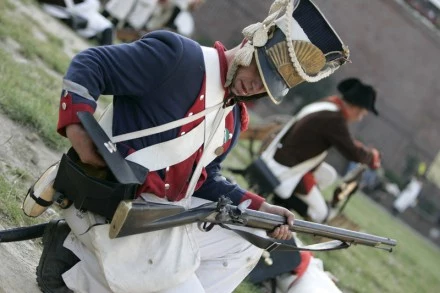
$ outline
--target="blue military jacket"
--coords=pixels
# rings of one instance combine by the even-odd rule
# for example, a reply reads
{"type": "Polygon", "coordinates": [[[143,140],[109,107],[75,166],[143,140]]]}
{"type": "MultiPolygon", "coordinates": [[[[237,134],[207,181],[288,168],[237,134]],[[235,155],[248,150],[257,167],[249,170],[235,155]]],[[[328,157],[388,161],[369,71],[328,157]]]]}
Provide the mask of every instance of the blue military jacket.
{"type": "MultiPolygon", "coordinates": [[[[65,127],[70,124],[79,122],[75,112],[82,111],[94,112],[100,95],[114,95],[113,136],[119,135],[164,124],[204,110],[205,78],[205,67],[202,51],[199,44],[189,39],[173,33],[164,31],[156,31],[148,34],[134,43],[89,48],[74,57],[65,76],[60,105],[58,128],[60,134],[65,135],[65,127]]],[[[195,196],[215,201],[222,195],[228,196],[236,204],[248,198],[252,199],[251,208],[258,209],[264,199],[229,182],[220,173],[220,164],[237,141],[242,127],[242,121],[247,121],[245,105],[236,105],[232,111],[226,118],[226,129],[231,135],[225,138],[224,148],[225,152],[208,165],[200,177],[196,187],[195,196]]],[[[149,192],[172,201],[183,199],[188,186],[188,181],[203,151],[203,147],[186,160],[163,170],[151,172],[139,192],[149,192]]],[[[173,130],[146,137],[118,143],[118,150],[125,156],[135,151],[151,145],[170,140],[194,128],[203,118],[173,130]]],[[[227,65],[223,45],[216,43],[216,48],[219,54],[222,78],[226,77],[227,65]]],[[[174,151],[179,152],[179,145],[174,151]]]]}

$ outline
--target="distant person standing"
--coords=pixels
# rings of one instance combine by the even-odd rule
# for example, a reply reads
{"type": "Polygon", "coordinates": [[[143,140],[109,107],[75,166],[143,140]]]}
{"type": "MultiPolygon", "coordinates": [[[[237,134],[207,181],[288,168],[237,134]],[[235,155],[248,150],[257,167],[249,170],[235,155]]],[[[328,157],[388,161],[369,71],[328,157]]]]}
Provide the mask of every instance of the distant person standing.
{"type": "Polygon", "coordinates": [[[417,173],[413,176],[410,181],[396,199],[393,204],[393,214],[400,214],[404,212],[407,208],[411,206],[415,206],[417,202],[417,197],[418,197],[423,186],[423,178],[426,172],[426,164],[423,162],[421,162],[418,167],[417,173]]]}

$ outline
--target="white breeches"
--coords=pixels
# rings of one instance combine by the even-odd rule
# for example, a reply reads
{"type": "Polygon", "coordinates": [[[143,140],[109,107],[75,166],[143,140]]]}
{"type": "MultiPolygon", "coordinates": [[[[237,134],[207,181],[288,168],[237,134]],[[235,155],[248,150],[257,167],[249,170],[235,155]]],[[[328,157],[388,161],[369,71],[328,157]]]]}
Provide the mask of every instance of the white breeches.
{"type": "Polygon", "coordinates": [[[337,172],[334,167],[329,164],[323,161],[320,165],[313,173],[314,176],[318,186],[319,186],[320,190],[323,190],[329,187],[336,182],[338,176],[337,172]]]}
{"type": "Polygon", "coordinates": [[[285,274],[281,275],[276,278],[277,284],[277,293],[320,293],[324,292],[329,293],[342,293],[336,285],[324,271],[322,261],[319,259],[312,257],[311,261],[309,265],[304,273],[299,279],[295,279],[295,276],[291,274],[285,274]]]}
{"type": "Polygon", "coordinates": [[[412,178],[410,182],[401,193],[400,193],[398,198],[394,201],[393,205],[395,209],[402,213],[409,207],[413,205],[415,203],[418,196],[422,188],[422,184],[421,181],[417,180],[416,178],[412,178]]]}
{"type": "Polygon", "coordinates": [[[306,203],[308,206],[307,215],[315,222],[322,223],[326,219],[328,212],[328,207],[318,187],[314,185],[307,195],[303,195],[297,194],[296,196],[306,203]]]}
{"type": "MultiPolygon", "coordinates": [[[[192,224],[188,230],[192,235],[191,239],[195,239],[195,246],[200,256],[193,271],[188,273],[181,282],[168,288],[166,284],[173,282],[173,275],[163,276],[162,288],[159,290],[149,287],[136,288],[136,292],[155,293],[202,293],[206,292],[221,293],[232,292],[256,265],[261,255],[262,250],[254,246],[233,232],[216,226],[210,232],[203,232],[196,228],[196,224],[192,224]]],[[[106,269],[101,266],[102,253],[96,253],[96,248],[93,244],[88,231],[93,224],[103,222],[102,217],[89,213],[85,213],[82,218],[78,217],[76,208],[72,207],[64,211],[65,218],[72,230],[63,245],[70,249],[80,258],[80,262],[64,274],[63,278],[69,288],[76,292],[129,292],[124,290],[111,290],[109,284],[124,282],[124,280],[110,279],[106,269]]],[[[195,207],[208,201],[192,197],[191,206],[195,207]]],[[[142,278],[142,272],[127,266],[129,272],[142,278]]],[[[263,230],[247,229],[261,236],[267,235],[263,230]]],[[[158,247],[149,247],[147,242],[141,249],[154,251],[158,247]]],[[[124,266],[123,261],[119,265],[124,266]]]]}

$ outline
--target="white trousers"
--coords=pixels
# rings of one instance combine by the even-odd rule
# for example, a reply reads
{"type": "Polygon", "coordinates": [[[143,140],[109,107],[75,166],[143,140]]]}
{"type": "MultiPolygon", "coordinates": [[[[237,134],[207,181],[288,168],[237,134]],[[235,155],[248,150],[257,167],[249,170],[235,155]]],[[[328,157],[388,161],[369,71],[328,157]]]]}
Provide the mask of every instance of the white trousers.
{"type": "Polygon", "coordinates": [[[393,205],[395,209],[399,211],[399,213],[403,213],[407,208],[415,204],[417,199],[419,195],[422,188],[422,182],[415,178],[412,178],[410,182],[401,193],[400,193],[398,198],[394,201],[393,205]]]}
{"type": "Polygon", "coordinates": [[[303,195],[297,194],[297,197],[304,201],[308,206],[307,215],[315,222],[322,223],[326,219],[328,212],[328,207],[323,196],[318,188],[315,184],[307,195],[303,195]]]}
{"type": "MultiPolygon", "coordinates": [[[[261,255],[262,251],[231,231],[215,226],[210,232],[203,232],[196,228],[191,230],[196,240],[200,254],[200,264],[194,273],[176,286],[158,291],[154,291],[150,288],[142,288],[142,292],[149,293],[202,293],[206,292],[221,293],[232,292],[256,265],[261,255]]],[[[97,258],[93,251],[91,243],[87,236],[87,230],[96,223],[102,223],[103,219],[95,214],[87,213],[79,217],[77,210],[73,206],[64,211],[65,218],[72,230],[65,242],[65,246],[71,250],[80,258],[80,262],[64,274],[63,278],[69,288],[75,292],[92,292],[103,293],[112,292],[97,258]]],[[[197,206],[208,201],[193,198],[191,206],[197,206]]],[[[266,235],[264,231],[244,228],[262,236],[266,235]]],[[[137,271],[133,273],[142,277],[142,273],[137,271]]]]}
{"type": "Polygon", "coordinates": [[[295,279],[295,276],[291,274],[285,274],[281,275],[276,279],[277,283],[277,293],[324,293],[322,292],[331,293],[342,293],[336,285],[324,271],[322,261],[319,259],[312,257],[311,261],[309,265],[304,273],[299,279],[295,279]]]}

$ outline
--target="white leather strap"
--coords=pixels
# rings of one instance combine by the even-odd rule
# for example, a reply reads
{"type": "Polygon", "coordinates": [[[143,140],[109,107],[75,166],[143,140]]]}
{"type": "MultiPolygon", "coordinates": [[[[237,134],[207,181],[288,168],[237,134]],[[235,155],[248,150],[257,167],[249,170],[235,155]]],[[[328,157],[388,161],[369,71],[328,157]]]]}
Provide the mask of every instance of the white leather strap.
{"type": "MultiPolygon", "coordinates": [[[[232,110],[232,106],[227,108],[220,108],[214,117],[214,115],[206,116],[204,122],[205,126],[204,147],[203,153],[195,169],[190,181],[185,197],[186,198],[192,195],[194,191],[203,168],[218,156],[215,152],[216,149],[224,144],[225,132],[225,116],[232,110]]],[[[219,58],[217,51],[212,48],[202,47],[205,65],[206,77],[205,107],[209,107],[220,102],[223,103],[224,95],[224,89],[221,80],[219,58]]]]}
{"type": "Polygon", "coordinates": [[[290,120],[285,125],[272,141],[265,151],[261,155],[261,157],[267,159],[272,158],[276,151],[278,147],[279,142],[293,125],[293,124],[310,114],[321,111],[333,111],[335,112],[339,110],[338,106],[331,102],[324,101],[322,102],[318,102],[310,104],[306,106],[290,120]]]}
{"type": "Polygon", "coordinates": [[[304,174],[315,167],[321,162],[324,160],[327,155],[327,151],[325,151],[320,154],[297,165],[280,174],[278,177],[279,180],[282,181],[287,179],[293,174],[303,173],[304,174]]]}
{"type": "Polygon", "coordinates": [[[318,102],[307,105],[285,125],[268,147],[261,155],[261,157],[279,180],[281,183],[276,190],[278,195],[283,198],[288,198],[299,180],[304,174],[316,166],[326,158],[327,150],[318,155],[290,168],[280,164],[273,159],[274,154],[279,147],[279,143],[280,141],[288,131],[295,123],[308,115],[321,111],[338,111],[339,109],[337,105],[331,102],[323,101],[325,102],[318,102]],[[283,182],[287,180],[291,181],[283,183],[283,182]]]}
{"type": "Polygon", "coordinates": [[[196,152],[203,144],[204,128],[204,124],[201,123],[189,132],[174,139],[147,147],[139,150],[126,157],[127,160],[138,163],[152,171],[160,170],[172,165],[182,162],[196,152]],[[175,149],[177,145],[179,149],[175,149]]]}
{"type": "Polygon", "coordinates": [[[113,143],[144,137],[167,131],[185,125],[205,116],[221,107],[224,104],[221,102],[206,109],[196,114],[158,126],[133,132],[123,134],[112,137],[112,128],[113,106],[111,103],[104,112],[100,120],[100,124],[113,143]]]}
{"type": "Polygon", "coordinates": [[[326,151],[293,167],[288,167],[278,163],[272,158],[266,159],[262,158],[266,163],[268,167],[279,180],[280,184],[275,189],[276,194],[281,198],[286,199],[291,196],[293,191],[303,176],[309,171],[316,166],[325,159],[327,153],[326,151]]]}

